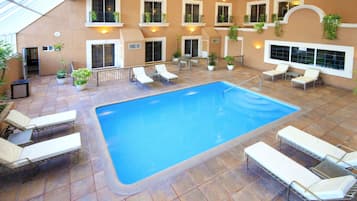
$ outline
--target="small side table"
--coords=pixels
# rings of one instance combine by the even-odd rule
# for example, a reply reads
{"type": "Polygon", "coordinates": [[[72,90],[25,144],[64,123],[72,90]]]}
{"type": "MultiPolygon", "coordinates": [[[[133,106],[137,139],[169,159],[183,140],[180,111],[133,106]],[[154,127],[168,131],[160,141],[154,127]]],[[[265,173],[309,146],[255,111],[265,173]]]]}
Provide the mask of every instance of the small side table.
{"type": "Polygon", "coordinates": [[[294,72],[290,71],[285,74],[285,79],[288,80],[289,78],[289,80],[293,78],[295,78],[301,76],[301,74],[296,72],[294,72]]]}
{"type": "Polygon", "coordinates": [[[356,175],[350,171],[347,170],[330,161],[325,159],[326,160],[321,161],[319,164],[314,167],[311,168],[311,172],[312,171],[317,175],[323,178],[331,178],[343,176],[351,175],[356,177],[356,175]]]}
{"type": "Polygon", "coordinates": [[[23,131],[16,133],[14,133],[9,135],[8,140],[9,141],[17,145],[25,145],[31,143],[32,143],[31,137],[32,137],[33,130],[31,129],[23,131]]]}

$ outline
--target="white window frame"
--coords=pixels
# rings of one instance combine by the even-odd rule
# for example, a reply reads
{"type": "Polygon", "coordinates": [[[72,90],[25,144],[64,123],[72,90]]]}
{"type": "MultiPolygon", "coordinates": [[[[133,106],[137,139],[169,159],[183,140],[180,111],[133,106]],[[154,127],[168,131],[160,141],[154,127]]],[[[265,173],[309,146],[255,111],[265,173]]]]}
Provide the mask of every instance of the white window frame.
{"type": "MultiPolygon", "coordinates": [[[[276,14],[278,14],[279,7],[279,3],[282,2],[291,2],[291,0],[274,0],[274,9],[273,13],[276,14]]],[[[299,5],[303,5],[304,4],[304,0],[296,0],[294,1],[299,1],[299,5]]],[[[291,9],[290,7],[289,10],[291,9]]]]}
{"type": "MultiPolygon", "coordinates": [[[[92,1],[94,0],[86,0],[86,22],[85,26],[88,27],[101,27],[105,26],[112,27],[122,27],[123,25],[123,23],[119,22],[90,22],[90,18],[89,14],[92,9],[92,1]]],[[[121,15],[121,0],[115,0],[115,11],[120,13],[118,14],[121,15]]]]}
{"type": "Polygon", "coordinates": [[[140,11],[139,15],[140,23],[141,26],[145,26],[145,24],[165,24],[165,22],[161,21],[162,22],[147,23],[143,21],[143,17],[142,15],[144,14],[145,6],[144,7],[146,1],[147,2],[161,2],[161,12],[162,14],[166,14],[167,16],[167,0],[140,0],[140,11]]]}
{"type": "Polygon", "coordinates": [[[182,23],[183,25],[188,24],[199,24],[203,22],[193,22],[191,23],[185,22],[186,6],[186,4],[192,4],[199,5],[199,12],[200,18],[203,14],[203,1],[191,0],[182,0],[182,23]]]}
{"type": "Polygon", "coordinates": [[[145,38],[145,42],[153,42],[158,41],[162,42],[162,54],[161,56],[162,60],[160,61],[166,61],[166,37],[153,37],[149,38],[145,38]]]}
{"type": "Polygon", "coordinates": [[[266,40],[265,43],[264,58],[264,62],[272,64],[287,63],[291,65],[292,67],[300,69],[304,69],[314,68],[319,70],[323,73],[340,77],[349,78],[351,79],[353,74],[354,51],[354,47],[350,46],[333,45],[314,43],[292,42],[284,41],[266,40]],[[294,47],[309,48],[315,49],[315,58],[316,56],[316,49],[320,49],[345,52],[345,61],[344,70],[340,70],[317,66],[315,60],[313,65],[303,64],[289,61],[285,61],[276,59],[271,59],[270,56],[271,45],[289,46],[291,51],[291,47],[294,46],[294,47]]]}
{"type": "Polygon", "coordinates": [[[229,22],[229,18],[228,20],[227,24],[226,22],[222,23],[217,21],[218,17],[218,7],[221,6],[228,6],[228,19],[231,15],[232,17],[232,3],[220,2],[216,2],[215,7],[215,14],[214,18],[215,17],[214,21],[216,26],[218,25],[222,25],[233,24],[229,22]]]}
{"type": "MultiPolygon", "coordinates": [[[[253,5],[257,5],[264,4],[266,5],[266,9],[265,13],[266,17],[266,22],[268,21],[269,17],[269,0],[265,0],[261,1],[257,1],[247,2],[246,11],[246,15],[251,16],[251,8],[253,5]]],[[[259,22],[250,22],[250,19],[249,22],[246,24],[255,24],[259,22]]]]}
{"type": "Polygon", "coordinates": [[[182,36],[181,45],[182,55],[184,55],[185,45],[185,40],[193,40],[198,39],[198,57],[201,57],[202,55],[202,36],[182,36]]]}
{"type": "MultiPolygon", "coordinates": [[[[92,70],[92,45],[99,45],[110,44],[114,44],[114,49],[115,53],[114,58],[114,66],[109,66],[112,67],[120,67],[121,64],[120,59],[121,47],[121,43],[119,39],[114,39],[112,40],[87,40],[86,43],[86,54],[87,68],[91,70],[92,70]]],[[[99,69],[101,68],[97,68],[95,69],[99,69]]],[[[102,67],[105,68],[107,67],[102,67]]]]}

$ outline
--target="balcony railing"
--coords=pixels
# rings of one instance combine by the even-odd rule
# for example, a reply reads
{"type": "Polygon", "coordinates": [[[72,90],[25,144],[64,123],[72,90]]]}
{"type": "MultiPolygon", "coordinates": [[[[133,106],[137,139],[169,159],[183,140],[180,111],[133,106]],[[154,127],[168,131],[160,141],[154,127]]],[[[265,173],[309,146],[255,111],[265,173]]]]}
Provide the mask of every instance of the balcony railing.
{"type": "Polygon", "coordinates": [[[184,17],[184,22],[187,23],[203,23],[204,19],[204,16],[202,15],[198,15],[186,14],[184,17]]]}
{"type": "Polygon", "coordinates": [[[86,26],[89,27],[98,27],[105,26],[118,27],[122,27],[123,25],[121,22],[121,16],[119,12],[102,12],[90,11],[88,14],[89,17],[87,23],[86,21],[86,26]]]}
{"type": "Polygon", "coordinates": [[[217,16],[217,23],[233,23],[233,16],[224,15],[221,15],[217,16]]]}

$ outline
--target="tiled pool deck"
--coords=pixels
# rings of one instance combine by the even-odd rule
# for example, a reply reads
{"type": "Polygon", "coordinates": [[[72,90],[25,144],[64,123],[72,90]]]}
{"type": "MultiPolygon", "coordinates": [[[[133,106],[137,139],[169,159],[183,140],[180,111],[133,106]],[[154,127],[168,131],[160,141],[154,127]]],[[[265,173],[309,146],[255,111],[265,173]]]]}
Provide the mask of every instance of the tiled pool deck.
{"type": "MultiPolygon", "coordinates": [[[[256,166],[252,164],[247,172],[243,158],[243,148],[257,141],[261,140],[277,148],[278,142],[275,137],[277,130],[289,124],[300,128],[334,144],[346,144],[352,147],[357,148],[357,96],[353,96],[350,91],[343,90],[328,86],[319,86],[305,91],[300,88],[292,88],[290,82],[285,80],[265,81],[260,92],[267,95],[301,107],[304,113],[264,131],[261,135],[245,142],[192,168],[134,195],[128,196],[114,194],[109,188],[104,177],[103,167],[111,164],[104,164],[100,162],[99,145],[93,132],[97,132],[95,126],[96,120],[92,114],[93,107],[103,104],[122,100],[139,96],[148,95],[216,80],[224,80],[237,84],[256,75],[260,75],[260,72],[250,68],[240,67],[230,72],[223,67],[213,72],[209,72],[203,67],[195,67],[191,70],[183,70],[179,72],[171,65],[170,70],[179,75],[179,79],[173,84],[158,81],[148,87],[126,81],[112,81],[106,82],[97,87],[91,82],[87,90],[79,92],[69,83],[62,86],[57,85],[53,76],[31,79],[31,97],[14,101],[17,109],[33,117],[73,109],[78,110],[78,118],[74,129],[81,132],[83,150],[81,151],[79,161],[72,157],[63,157],[50,161],[40,167],[41,172],[30,180],[23,183],[18,179],[0,178],[0,201],[23,201],[28,200],[35,201],[65,201],[70,200],[93,201],[97,200],[102,201],[120,200],[135,201],[230,201],[255,201],[286,200],[286,189],[256,166]]],[[[304,165],[311,166],[317,162],[309,157],[284,145],[283,152],[304,165]]],[[[249,88],[257,89],[257,79],[243,86],[249,88]]],[[[60,130],[57,136],[68,134],[74,130],[60,130]]],[[[291,200],[301,200],[294,195],[291,200]]]]}

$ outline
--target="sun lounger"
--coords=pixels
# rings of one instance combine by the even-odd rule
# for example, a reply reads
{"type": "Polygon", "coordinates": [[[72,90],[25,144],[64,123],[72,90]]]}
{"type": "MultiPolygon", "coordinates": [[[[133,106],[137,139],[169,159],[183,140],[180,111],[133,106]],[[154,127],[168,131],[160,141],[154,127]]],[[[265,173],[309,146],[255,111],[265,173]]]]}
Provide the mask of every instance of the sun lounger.
{"type": "Polygon", "coordinates": [[[172,73],[168,72],[165,64],[158,64],[160,65],[155,65],[155,68],[158,75],[168,81],[172,80],[173,79],[177,79],[178,77],[177,75],[172,73]]]}
{"type": "Polygon", "coordinates": [[[312,82],[314,87],[315,85],[315,83],[318,79],[319,75],[319,71],[314,69],[307,69],[304,74],[305,75],[295,78],[294,77],[291,81],[293,87],[295,82],[297,84],[302,84],[304,86],[304,90],[306,90],[306,85],[312,82]]]}
{"type": "Polygon", "coordinates": [[[73,133],[75,134],[68,135],[61,137],[37,143],[27,146],[23,148],[16,145],[4,139],[0,138],[0,163],[2,167],[5,167],[9,170],[13,170],[24,167],[39,163],[52,158],[65,154],[68,154],[80,150],[81,144],[80,133],[73,133]]]}
{"type": "Polygon", "coordinates": [[[136,80],[142,84],[146,84],[154,82],[154,80],[148,76],[147,75],[145,72],[145,71],[144,67],[136,67],[132,69],[133,71],[134,76],[136,80]]]}
{"type": "Polygon", "coordinates": [[[346,152],[346,151],[323,140],[307,133],[299,129],[292,126],[288,126],[278,131],[277,135],[282,142],[285,142],[299,150],[300,150],[317,159],[322,160],[326,159],[331,161],[344,168],[357,167],[357,151],[347,148],[351,150],[351,152],[346,152]]]}
{"type": "Polygon", "coordinates": [[[43,129],[60,125],[65,124],[72,123],[73,125],[76,118],[76,111],[74,110],[63,112],[32,118],[32,119],[29,117],[16,110],[11,110],[8,115],[5,119],[5,123],[6,122],[16,128],[23,130],[33,129],[37,132],[43,129]]]}
{"type": "Polygon", "coordinates": [[[247,161],[247,168],[248,166],[248,159],[252,159],[258,163],[265,171],[284,185],[288,187],[288,201],[290,189],[291,190],[304,199],[311,200],[352,200],[356,193],[356,180],[352,175],[327,179],[321,179],[309,170],[283,154],[263,142],[259,142],[244,149],[244,151],[247,161]]]}
{"type": "Polygon", "coordinates": [[[288,70],[289,66],[288,64],[278,64],[276,68],[277,69],[266,71],[264,71],[263,74],[264,75],[268,76],[272,78],[272,81],[274,81],[275,76],[280,76],[281,74],[284,78],[288,70]]]}

